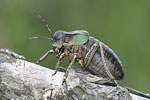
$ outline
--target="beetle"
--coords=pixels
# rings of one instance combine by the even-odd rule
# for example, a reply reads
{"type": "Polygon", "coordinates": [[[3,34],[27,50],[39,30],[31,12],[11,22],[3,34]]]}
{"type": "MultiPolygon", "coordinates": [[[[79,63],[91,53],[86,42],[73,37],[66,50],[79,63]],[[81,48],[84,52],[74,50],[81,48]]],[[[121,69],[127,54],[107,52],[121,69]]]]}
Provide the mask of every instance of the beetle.
{"type": "Polygon", "coordinates": [[[89,35],[89,33],[85,30],[77,30],[69,32],[68,32],[60,30],[54,33],[52,39],[51,37],[52,43],[52,45],[53,49],[47,52],[35,63],[39,63],[43,60],[49,55],[47,54],[55,53],[57,57],[59,57],[58,61],[56,65],[56,70],[54,74],[52,75],[55,75],[60,66],[61,61],[63,57],[67,57],[70,63],[66,71],[65,75],[64,80],[67,78],[69,70],[74,63],[78,64],[80,67],[85,68],[90,72],[101,77],[108,78],[110,78],[114,80],[119,80],[123,79],[124,74],[121,61],[119,59],[112,49],[111,49],[106,45],[102,42],[89,35]]]}
{"type": "MultiPolygon", "coordinates": [[[[113,80],[116,86],[117,85],[119,85],[116,80],[122,80],[124,76],[123,67],[122,63],[121,62],[117,56],[113,51],[112,49],[111,49],[106,45],[102,42],[89,35],[89,34],[87,31],[83,30],[77,30],[69,32],[63,31],[57,31],[53,34],[52,38],[44,37],[33,37],[30,39],[38,39],[36,38],[48,39],[52,41],[52,43],[53,49],[48,51],[38,60],[34,63],[39,63],[43,60],[50,54],[56,54],[56,58],[57,56],[59,58],[57,63],[56,66],[56,71],[51,75],[55,75],[56,74],[61,62],[62,58],[66,56],[70,62],[70,63],[65,74],[65,76],[63,82],[63,84],[68,75],[69,70],[74,62],[75,63],[76,63],[83,68],[87,68],[91,73],[100,77],[109,78],[113,80]]],[[[137,91],[131,88],[126,87],[126,88],[130,93],[147,98],[150,98],[150,96],[137,91]]],[[[45,20],[39,14],[39,16],[45,24],[48,29],[48,30],[51,34],[52,32],[45,20]]],[[[110,84],[113,85],[114,85],[114,84],[110,84]]]]}

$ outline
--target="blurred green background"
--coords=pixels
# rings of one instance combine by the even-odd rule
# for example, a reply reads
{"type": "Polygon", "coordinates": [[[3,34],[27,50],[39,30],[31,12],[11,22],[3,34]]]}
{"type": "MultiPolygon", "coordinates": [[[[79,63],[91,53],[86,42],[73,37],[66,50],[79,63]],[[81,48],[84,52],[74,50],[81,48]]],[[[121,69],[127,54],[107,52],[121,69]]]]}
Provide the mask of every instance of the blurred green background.
{"type": "MultiPolygon", "coordinates": [[[[150,44],[150,0],[0,0],[0,48],[8,48],[14,51],[19,54],[24,55],[28,61],[34,62],[47,51],[51,48],[51,42],[48,40],[29,40],[29,37],[36,36],[45,36],[49,37],[51,36],[48,31],[43,22],[38,17],[39,14],[44,17],[53,32],[59,30],[70,31],[74,30],[81,29],[87,30],[90,34],[106,44],[113,49],[123,63],[125,75],[124,79],[121,83],[121,85],[130,87],[139,90],[143,92],[150,93],[150,47],[149,42],[150,44]]],[[[55,65],[57,60],[55,55],[50,55],[45,61],[40,64],[50,68],[55,65]]],[[[62,66],[67,66],[66,62],[63,62],[62,66]]]]}

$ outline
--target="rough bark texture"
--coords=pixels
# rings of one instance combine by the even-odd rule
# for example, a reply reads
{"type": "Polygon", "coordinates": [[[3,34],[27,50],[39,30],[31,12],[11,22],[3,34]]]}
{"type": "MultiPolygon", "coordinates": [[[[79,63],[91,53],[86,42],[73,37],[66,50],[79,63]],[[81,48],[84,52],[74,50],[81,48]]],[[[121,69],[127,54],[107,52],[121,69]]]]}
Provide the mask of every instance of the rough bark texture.
{"type": "Polygon", "coordinates": [[[92,75],[87,72],[75,67],[74,67],[69,71],[69,75],[65,83],[62,85],[63,78],[64,72],[57,72],[57,74],[53,76],[54,70],[49,69],[30,62],[24,60],[24,58],[6,49],[0,49],[0,100],[148,100],[150,99],[143,98],[129,93],[127,89],[123,87],[119,86],[111,86],[103,85],[101,84],[107,83],[111,83],[111,81],[107,79],[105,79],[92,75]]]}

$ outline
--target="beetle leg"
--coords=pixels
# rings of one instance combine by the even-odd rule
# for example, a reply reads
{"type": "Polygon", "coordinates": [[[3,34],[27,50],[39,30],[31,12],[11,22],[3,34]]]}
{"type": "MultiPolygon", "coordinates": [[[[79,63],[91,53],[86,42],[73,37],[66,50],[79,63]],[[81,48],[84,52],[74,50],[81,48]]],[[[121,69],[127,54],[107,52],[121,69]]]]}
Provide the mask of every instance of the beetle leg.
{"type": "Polygon", "coordinates": [[[53,54],[55,52],[52,50],[47,51],[41,58],[40,56],[40,59],[35,62],[37,64],[44,60],[49,54],[53,54]]]}
{"type": "Polygon", "coordinates": [[[110,79],[112,79],[117,86],[118,84],[114,77],[110,72],[107,66],[105,61],[103,48],[102,44],[99,43],[101,56],[102,57],[102,61],[104,65],[105,70],[110,79]]]}
{"type": "Polygon", "coordinates": [[[67,69],[64,76],[63,82],[63,84],[68,76],[69,71],[71,68],[73,64],[74,63],[77,56],[77,54],[75,53],[72,60],[71,61],[68,67],[67,68],[67,69]]]}
{"type": "Polygon", "coordinates": [[[98,42],[97,44],[96,42],[90,49],[86,55],[84,62],[84,66],[87,67],[91,61],[95,53],[99,46],[98,42]]]}
{"type": "Polygon", "coordinates": [[[105,70],[110,79],[112,79],[115,83],[117,85],[119,84],[117,82],[111,73],[110,72],[107,66],[106,67],[106,62],[105,61],[103,48],[102,44],[98,43],[95,43],[90,49],[85,58],[84,64],[86,68],[87,67],[91,61],[95,53],[99,46],[100,48],[100,52],[102,59],[102,61],[104,65],[105,70]]]}
{"type": "Polygon", "coordinates": [[[55,67],[55,72],[51,75],[53,76],[57,73],[58,69],[59,67],[60,69],[60,64],[63,57],[64,57],[65,53],[62,53],[59,58],[57,63],[55,67]]]}

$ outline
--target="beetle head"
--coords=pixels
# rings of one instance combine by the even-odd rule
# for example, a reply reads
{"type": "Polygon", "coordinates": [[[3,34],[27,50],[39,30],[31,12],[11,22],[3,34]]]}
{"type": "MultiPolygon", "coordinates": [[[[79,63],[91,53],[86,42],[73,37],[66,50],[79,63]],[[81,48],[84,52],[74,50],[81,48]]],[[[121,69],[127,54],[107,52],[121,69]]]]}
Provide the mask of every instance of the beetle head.
{"type": "Polygon", "coordinates": [[[58,30],[60,31],[56,31],[53,36],[52,41],[53,50],[54,50],[57,55],[60,51],[60,50],[63,46],[72,45],[81,45],[87,42],[89,37],[89,33],[87,31],[83,30],[79,30],[68,32],[62,31],[58,30]]]}
{"type": "Polygon", "coordinates": [[[64,45],[65,39],[66,38],[65,31],[57,31],[53,34],[52,43],[53,49],[56,54],[60,53],[60,48],[64,45]]]}

